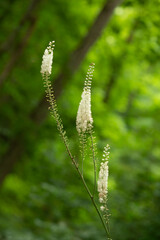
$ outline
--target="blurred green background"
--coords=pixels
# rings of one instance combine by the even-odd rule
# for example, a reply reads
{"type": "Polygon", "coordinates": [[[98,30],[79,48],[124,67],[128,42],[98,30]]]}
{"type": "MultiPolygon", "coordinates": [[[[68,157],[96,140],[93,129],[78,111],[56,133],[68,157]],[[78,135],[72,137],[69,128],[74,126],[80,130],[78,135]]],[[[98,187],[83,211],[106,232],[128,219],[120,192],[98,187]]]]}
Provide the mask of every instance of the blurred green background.
{"type": "MultiPolygon", "coordinates": [[[[66,153],[57,131],[55,123],[48,113],[48,106],[44,98],[44,90],[40,72],[41,61],[44,50],[51,39],[56,41],[52,78],[54,85],[60,113],[69,138],[73,154],[78,155],[78,138],[75,126],[76,115],[86,73],[90,63],[95,62],[95,69],[92,88],[92,111],[94,122],[94,127],[98,149],[98,159],[101,159],[103,147],[109,142],[111,148],[108,204],[110,212],[111,237],[116,240],[156,240],[160,239],[160,111],[160,0],[125,0],[119,5],[117,0],[28,0],[0,0],[0,22],[1,26],[0,43],[0,195],[0,240],[105,240],[104,230],[66,153]],[[101,19],[101,26],[94,24],[98,16],[102,16],[103,6],[110,7],[110,2],[115,4],[112,11],[106,11],[104,15],[111,14],[111,18],[108,23],[101,19]],[[89,43],[85,36],[90,36],[89,43]]],[[[85,172],[88,183],[92,184],[91,169],[91,164],[88,159],[85,163],[85,172]]]]}

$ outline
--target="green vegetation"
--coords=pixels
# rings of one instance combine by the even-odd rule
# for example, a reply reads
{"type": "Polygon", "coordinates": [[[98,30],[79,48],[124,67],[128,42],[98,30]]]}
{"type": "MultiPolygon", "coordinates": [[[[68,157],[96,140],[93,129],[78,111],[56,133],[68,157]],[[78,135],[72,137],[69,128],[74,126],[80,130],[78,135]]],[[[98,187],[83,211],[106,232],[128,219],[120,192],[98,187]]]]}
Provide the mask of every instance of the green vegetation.
{"type": "MultiPolygon", "coordinates": [[[[98,28],[96,28],[94,34],[90,32],[95,20],[101,12],[106,0],[67,0],[29,0],[6,0],[0,2],[0,20],[1,24],[0,49],[0,141],[0,240],[105,240],[104,230],[68,157],[57,131],[56,124],[48,112],[40,70],[43,52],[50,41],[55,40],[56,48],[54,54],[54,60],[52,78],[60,114],[69,138],[73,154],[78,154],[78,138],[76,128],[76,116],[87,69],[90,62],[95,62],[95,69],[92,87],[92,113],[94,121],[94,128],[98,145],[98,155],[100,161],[103,148],[107,142],[111,148],[109,167],[109,192],[108,201],[110,212],[110,226],[113,240],[160,240],[160,234],[160,133],[160,33],[159,29],[160,19],[160,0],[124,0],[114,11],[109,22],[104,25],[102,33],[96,35],[98,28]],[[90,34],[91,38],[87,46],[86,34],[90,34]]],[[[93,182],[91,171],[92,164],[89,160],[84,162],[84,170],[89,186],[93,182]]]]}

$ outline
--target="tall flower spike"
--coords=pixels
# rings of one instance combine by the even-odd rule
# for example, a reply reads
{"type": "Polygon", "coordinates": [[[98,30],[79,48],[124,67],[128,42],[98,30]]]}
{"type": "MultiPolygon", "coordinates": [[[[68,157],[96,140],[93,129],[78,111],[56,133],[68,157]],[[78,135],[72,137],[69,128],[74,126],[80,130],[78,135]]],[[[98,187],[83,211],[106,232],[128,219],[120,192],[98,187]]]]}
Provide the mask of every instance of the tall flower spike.
{"type": "Polygon", "coordinates": [[[79,134],[84,133],[91,130],[92,128],[93,120],[91,112],[91,83],[93,75],[94,67],[95,64],[93,63],[91,64],[90,64],[86,77],[85,83],[84,84],[84,88],[82,94],[81,99],[78,110],[77,114],[76,125],[77,130],[79,134]]]}
{"type": "Polygon", "coordinates": [[[101,205],[100,207],[101,211],[105,211],[105,210],[107,211],[106,203],[107,201],[108,185],[108,167],[109,151],[108,151],[110,148],[108,144],[107,145],[104,149],[103,154],[103,156],[100,168],[98,182],[99,201],[101,205]]]}
{"type": "Polygon", "coordinates": [[[42,60],[41,70],[42,78],[44,82],[44,84],[47,100],[50,104],[49,108],[51,115],[55,118],[57,125],[57,127],[62,138],[65,143],[66,147],[68,147],[68,140],[65,131],[63,130],[63,126],[62,121],[58,112],[56,101],[50,78],[52,67],[53,56],[53,52],[55,45],[54,46],[55,41],[53,41],[49,43],[49,45],[44,52],[44,54],[42,60]]]}
{"type": "Polygon", "coordinates": [[[47,76],[51,75],[52,66],[53,58],[53,52],[55,45],[54,46],[55,41],[51,41],[53,42],[50,42],[48,47],[45,49],[44,54],[42,58],[41,73],[44,78],[45,74],[47,76]]]}

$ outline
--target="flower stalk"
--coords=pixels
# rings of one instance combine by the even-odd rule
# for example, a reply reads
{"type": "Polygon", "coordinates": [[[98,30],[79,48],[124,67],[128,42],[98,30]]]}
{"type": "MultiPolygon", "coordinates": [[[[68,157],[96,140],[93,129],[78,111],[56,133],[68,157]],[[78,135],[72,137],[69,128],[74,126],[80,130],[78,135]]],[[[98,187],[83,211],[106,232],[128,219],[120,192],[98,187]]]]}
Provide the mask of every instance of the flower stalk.
{"type": "MultiPolygon", "coordinates": [[[[80,145],[82,142],[82,172],[80,169],[78,163],[73,156],[70,150],[69,143],[66,133],[63,128],[63,124],[60,115],[59,115],[53,89],[51,85],[50,77],[52,69],[53,54],[54,46],[54,41],[51,41],[49,45],[45,51],[42,59],[41,72],[44,83],[47,99],[50,104],[49,109],[52,115],[55,119],[57,126],[59,132],[68,154],[75,168],[90,199],[101,221],[106,233],[107,239],[111,239],[108,226],[97,205],[94,197],[96,192],[96,185],[97,181],[96,174],[96,161],[92,127],[93,129],[93,120],[91,110],[91,84],[94,68],[94,63],[90,64],[86,77],[86,79],[77,114],[76,125],[77,130],[81,140],[80,145]],[[85,148],[86,140],[87,136],[90,136],[91,142],[91,148],[93,161],[94,175],[94,184],[93,195],[91,192],[85,180],[83,172],[83,163],[85,156],[85,148]]],[[[101,164],[98,183],[99,201],[102,197],[103,201],[102,202],[104,205],[104,201],[108,199],[106,197],[107,195],[107,183],[105,182],[106,178],[108,183],[107,173],[108,175],[108,166],[105,162],[101,164]],[[105,170],[107,172],[104,174],[105,170]]],[[[107,154],[109,153],[105,152],[105,159],[108,159],[107,154]]]]}

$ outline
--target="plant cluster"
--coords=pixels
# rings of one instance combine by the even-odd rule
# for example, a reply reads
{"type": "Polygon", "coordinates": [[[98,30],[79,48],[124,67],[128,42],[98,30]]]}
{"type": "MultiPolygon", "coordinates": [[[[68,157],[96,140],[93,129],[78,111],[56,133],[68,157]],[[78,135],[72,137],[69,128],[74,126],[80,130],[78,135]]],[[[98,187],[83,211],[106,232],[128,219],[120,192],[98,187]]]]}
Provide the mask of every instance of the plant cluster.
{"type": "Polygon", "coordinates": [[[94,63],[90,64],[86,77],[80,103],[78,109],[76,122],[76,126],[80,141],[81,163],[81,168],[79,163],[71,153],[69,145],[69,141],[66,135],[61,118],[58,112],[56,101],[51,83],[50,78],[52,67],[54,44],[53,40],[46,49],[43,56],[41,68],[41,72],[46,92],[47,99],[50,104],[49,109],[56,122],[58,130],[60,134],[62,140],[66,148],[68,154],[90,198],[92,203],[95,208],[100,219],[106,232],[107,239],[111,239],[110,236],[108,216],[107,198],[108,188],[108,173],[109,145],[104,148],[103,156],[99,171],[98,180],[97,179],[97,170],[96,151],[96,147],[94,142],[93,125],[93,120],[91,110],[91,86],[94,68],[94,63]],[[86,182],[83,171],[83,163],[86,157],[86,146],[88,142],[88,139],[90,139],[90,147],[92,155],[94,176],[94,187],[92,192],[86,182]],[[99,199],[100,207],[98,207],[96,201],[95,197],[96,189],[96,185],[99,195],[99,199]]]}

